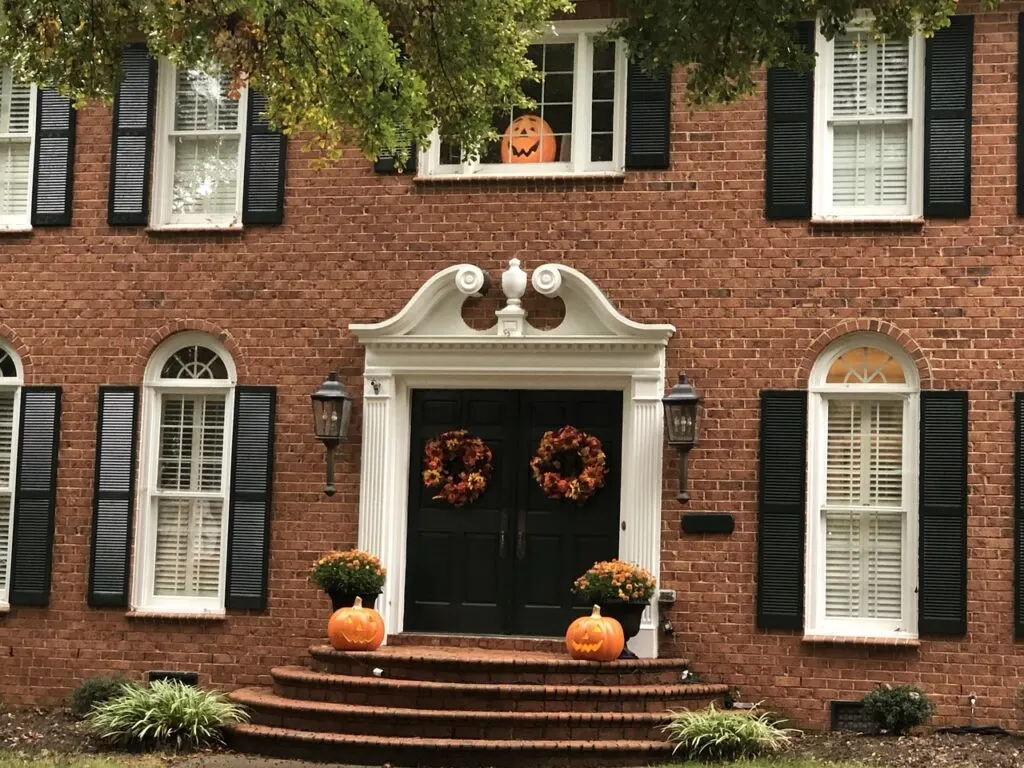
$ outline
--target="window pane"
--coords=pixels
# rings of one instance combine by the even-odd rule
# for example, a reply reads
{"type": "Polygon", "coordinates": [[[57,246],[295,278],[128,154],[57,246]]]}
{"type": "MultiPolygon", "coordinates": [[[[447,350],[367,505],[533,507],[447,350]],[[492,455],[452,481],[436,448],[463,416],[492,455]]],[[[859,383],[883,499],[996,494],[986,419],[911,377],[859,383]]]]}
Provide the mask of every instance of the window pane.
{"type": "Polygon", "coordinates": [[[29,136],[32,132],[31,117],[32,90],[30,84],[26,84],[14,82],[10,69],[0,69],[0,134],[29,136]]]}
{"type": "Polygon", "coordinates": [[[167,379],[228,379],[228,374],[225,364],[218,354],[209,348],[197,345],[189,345],[178,350],[170,356],[161,371],[160,377],[167,379]]]}
{"type": "Polygon", "coordinates": [[[154,594],[160,596],[185,596],[216,597],[219,593],[222,538],[223,504],[220,500],[160,498],[157,503],[156,550],[154,577],[154,594]]]}
{"type": "Polygon", "coordinates": [[[840,116],[889,114],[894,115],[906,115],[908,107],[909,42],[896,40],[874,41],[867,31],[854,31],[835,37],[833,72],[833,115],[840,116]]]}
{"type": "Polygon", "coordinates": [[[848,617],[898,619],[902,617],[902,514],[898,511],[876,511],[830,510],[825,513],[826,543],[826,569],[825,610],[827,617],[848,617]]]}
{"type": "Polygon", "coordinates": [[[901,384],[906,382],[902,366],[892,355],[880,349],[872,347],[858,347],[847,352],[840,356],[832,363],[826,378],[827,383],[901,384]]]}
{"type": "Polygon", "coordinates": [[[11,139],[0,139],[0,215],[12,216],[27,215],[29,207],[29,185],[31,169],[30,156],[31,140],[11,139]]]}
{"type": "Polygon", "coordinates": [[[238,125],[239,100],[228,98],[227,93],[230,84],[230,78],[226,73],[218,76],[207,74],[199,70],[178,69],[176,75],[175,120],[175,131],[237,130],[238,125]]]}
{"type": "Polygon", "coordinates": [[[895,124],[836,124],[833,128],[833,204],[840,207],[869,206],[905,206],[908,201],[908,165],[909,123],[902,122],[895,124]]]}
{"type": "Polygon", "coordinates": [[[165,394],[162,399],[157,487],[161,490],[175,490],[219,492],[222,486],[223,454],[225,423],[225,397],[214,395],[182,396],[165,394]]]}
{"type": "MultiPolygon", "coordinates": [[[[13,457],[12,449],[13,445],[13,425],[14,405],[16,393],[12,391],[0,392],[0,491],[7,491],[12,490],[12,481],[14,476],[13,457]]],[[[0,530],[4,524],[0,522],[0,530]]]]}
{"type": "Polygon", "coordinates": [[[208,214],[231,214],[237,210],[239,137],[208,137],[204,138],[176,137],[174,141],[174,167],[172,209],[173,213],[208,214]]]}
{"type": "Polygon", "coordinates": [[[591,142],[591,162],[607,162],[613,159],[615,56],[615,44],[594,45],[594,69],[592,77],[591,142]]]}
{"type": "Polygon", "coordinates": [[[5,596],[7,579],[9,569],[12,526],[12,495],[7,492],[0,492],[0,597],[5,596]]]}
{"type": "Polygon", "coordinates": [[[542,78],[539,83],[524,82],[524,91],[537,101],[537,106],[529,112],[515,112],[511,115],[496,115],[494,127],[502,138],[497,151],[489,147],[482,158],[481,162],[528,163],[553,162],[566,162],[570,160],[573,113],[572,103],[575,85],[575,43],[559,43],[529,46],[528,56],[535,64],[542,78]]]}
{"type": "Polygon", "coordinates": [[[833,399],[828,401],[828,420],[826,482],[826,505],[900,506],[902,502],[903,450],[903,400],[866,401],[833,399]]]}

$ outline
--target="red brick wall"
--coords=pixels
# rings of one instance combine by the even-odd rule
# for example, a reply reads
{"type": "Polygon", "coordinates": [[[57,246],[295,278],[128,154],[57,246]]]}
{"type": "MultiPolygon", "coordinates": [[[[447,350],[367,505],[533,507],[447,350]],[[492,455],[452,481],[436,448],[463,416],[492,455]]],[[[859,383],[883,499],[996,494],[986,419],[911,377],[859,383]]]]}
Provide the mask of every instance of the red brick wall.
{"type": "MultiPolygon", "coordinates": [[[[930,221],[922,227],[813,227],[801,222],[770,224],[763,219],[764,94],[729,107],[690,111],[676,76],[671,171],[628,174],[624,183],[518,182],[432,183],[373,175],[369,163],[353,154],[329,170],[316,170],[295,140],[290,149],[285,225],[237,234],[164,234],[106,226],[110,109],[92,106],[78,115],[73,226],[0,237],[0,334],[16,344],[30,383],[64,386],[53,595],[47,609],[15,607],[0,620],[0,695],[8,702],[52,702],[85,675],[119,670],[135,675],[158,668],[197,669],[205,682],[227,685],[258,683],[273,664],[300,661],[308,644],[323,635],[328,602],[305,581],[305,571],[318,552],[355,543],[359,462],[359,402],[352,440],[341,450],[339,492],[332,500],[322,497],[322,447],[311,437],[308,395],[336,365],[350,389],[359,393],[363,357],[346,326],[390,317],[437,269],[454,262],[473,262],[495,274],[514,255],[529,269],[547,261],[563,261],[588,273],[628,317],[678,326],[668,350],[668,376],[685,370],[705,397],[701,444],[691,455],[691,510],[734,512],[738,530],[729,537],[682,536],[675,494],[675,457],[666,453],[662,581],[680,597],[670,616],[678,633],[662,649],[689,656],[704,678],[736,684],[744,700],[761,700],[814,726],[827,723],[826,700],[857,698],[880,680],[916,682],[937,697],[941,723],[967,719],[966,693],[979,693],[977,720],[1016,726],[1016,670],[1024,655],[1012,636],[1012,393],[1022,385],[1024,298],[1017,258],[1024,240],[1015,211],[1016,11],[1013,5],[978,18],[975,27],[973,215],[968,221],[930,221]],[[757,424],[759,390],[803,386],[821,336],[833,328],[881,322],[923,356],[935,387],[970,390],[969,633],[963,640],[924,640],[918,650],[806,646],[795,632],[755,630],[757,424]],[[236,611],[217,624],[126,619],[124,611],[86,608],[97,386],[140,382],[146,356],[166,334],[186,327],[226,334],[243,384],[274,384],[279,390],[270,605],[265,616],[236,611]]],[[[533,297],[529,309],[550,315],[555,311],[533,297]]]]}

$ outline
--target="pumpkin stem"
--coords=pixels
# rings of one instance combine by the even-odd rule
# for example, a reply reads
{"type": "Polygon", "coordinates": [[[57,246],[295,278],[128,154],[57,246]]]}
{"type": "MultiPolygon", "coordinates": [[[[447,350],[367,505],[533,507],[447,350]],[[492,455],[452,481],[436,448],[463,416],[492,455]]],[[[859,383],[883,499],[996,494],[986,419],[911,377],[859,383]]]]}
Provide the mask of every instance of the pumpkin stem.
{"type": "Polygon", "coordinates": [[[353,605],[354,606],[352,607],[357,609],[362,608],[362,601],[361,597],[357,596],[354,601],[353,605]]]}
{"type": "Polygon", "coordinates": [[[601,617],[601,615],[600,606],[595,604],[593,607],[592,612],[592,617],[601,617]]]}

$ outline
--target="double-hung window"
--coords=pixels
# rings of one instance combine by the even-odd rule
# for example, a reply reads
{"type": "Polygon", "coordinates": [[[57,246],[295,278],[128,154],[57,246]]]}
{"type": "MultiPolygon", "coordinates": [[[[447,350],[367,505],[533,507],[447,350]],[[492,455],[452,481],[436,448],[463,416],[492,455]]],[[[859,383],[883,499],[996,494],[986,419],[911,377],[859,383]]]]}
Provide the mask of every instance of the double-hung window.
{"type": "Polygon", "coordinates": [[[916,636],[916,576],[918,387],[916,370],[902,351],[883,339],[853,337],[824,352],[812,372],[809,424],[807,630],[809,634],[861,636],[916,636]]]}
{"type": "Polygon", "coordinates": [[[907,40],[878,38],[870,31],[870,19],[859,17],[831,41],[824,38],[819,29],[815,48],[819,55],[814,77],[815,92],[813,216],[824,219],[910,219],[923,215],[924,43],[920,35],[907,40]]]}
{"type": "Polygon", "coordinates": [[[158,88],[156,163],[154,186],[153,226],[173,228],[228,228],[241,226],[244,161],[244,135],[248,93],[244,88],[236,99],[230,94],[231,78],[226,74],[210,74],[201,70],[176,67],[166,60],[161,60],[158,88]]]}
{"type": "Polygon", "coordinates": [[[20,397],[20,387],[22,380],[19,363],[12,352],[0,345],[0,608],[8,604],[11,571],[10,567],[14,524],[14,500],[20,397]]]}
{"type": "Polygon", "coordinates": [[[524,92],[537,103],[534,108],[494,114],[493,128],[499,139],[487,143],[479,157],[468,155],[460,146],[436,134],[420,160],[421,173],[430,176],[476,175],[483,176],[550,175],[622,172],[625,158],[625,102],[627,61],[624,44],[620,41],[601,42],[597,39],[605,24],[599,22],[558,23],[552,32],[529,47],[527,53],[541,79],[527,80],[523,85],[524,92]]]}
{"type": "Polygon", "coordinates": [[[184,612],[221,612],[224,608],[225,569],[228,516],[229,461],[235,373],[228,354],[211,340],[199,335],[175,336],[155,352],[146,373],[145,413],[140,526],[134,603],[137,610],[184,612]]]}
{"type": "Polygon", "coordinates": [[[16,82],[9,68],[0,68],[0,230],[29,228],[31,223],[31,201],[33,176],[32,161],[34,146],[36,91],[35,85],[16,82]]]}

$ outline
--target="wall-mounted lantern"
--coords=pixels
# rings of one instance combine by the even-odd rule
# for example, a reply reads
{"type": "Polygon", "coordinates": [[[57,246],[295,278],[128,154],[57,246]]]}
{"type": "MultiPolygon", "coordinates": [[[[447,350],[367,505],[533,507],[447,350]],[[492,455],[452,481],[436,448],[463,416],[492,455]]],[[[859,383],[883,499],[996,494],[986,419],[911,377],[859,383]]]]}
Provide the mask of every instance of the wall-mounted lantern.
{"type": "Polygon", "coordinates": [[[334,483],[335,450],[338,444],[347,437],[349,426],[353,399],[340,382],[336,371],[332,371],[317,391],[311,394],[315,436],[326,446],[326,478],[324,493],[328,496],[332,496],[336,490],[334,483]]]}
{"type": "Polygon", "coordinates": [[[687,454],[697,443],[698,409],[701,398],[692,385],[687,382],[686,374],[680,374],[677,382],[663,399],[666,423],[667,438],[669,445],[676,447],[680,457],[678,502],[685,503],[689,501],[689,496],[686,490],[687,468],[687,454]]]}

